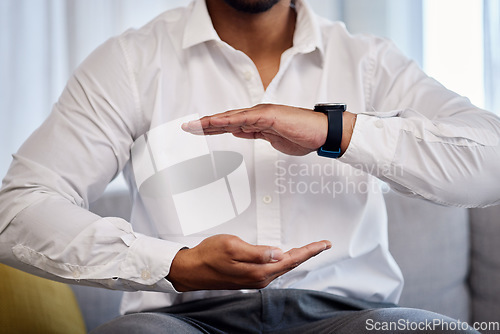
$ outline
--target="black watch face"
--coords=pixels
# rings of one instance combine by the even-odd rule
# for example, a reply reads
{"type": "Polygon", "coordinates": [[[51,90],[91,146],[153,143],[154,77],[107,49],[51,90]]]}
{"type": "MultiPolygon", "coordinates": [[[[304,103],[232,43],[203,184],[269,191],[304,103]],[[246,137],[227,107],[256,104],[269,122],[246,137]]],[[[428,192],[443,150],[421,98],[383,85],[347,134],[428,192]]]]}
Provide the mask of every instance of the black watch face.
{"type": "Polygon", "coordinates": [[[314,108],[315,111],[326,113],[329,110],[337,111],[342,111],[342,112],[346,110],[346,104],[340,103],[319,103],[321,104],[316,104],[314,108]]]}

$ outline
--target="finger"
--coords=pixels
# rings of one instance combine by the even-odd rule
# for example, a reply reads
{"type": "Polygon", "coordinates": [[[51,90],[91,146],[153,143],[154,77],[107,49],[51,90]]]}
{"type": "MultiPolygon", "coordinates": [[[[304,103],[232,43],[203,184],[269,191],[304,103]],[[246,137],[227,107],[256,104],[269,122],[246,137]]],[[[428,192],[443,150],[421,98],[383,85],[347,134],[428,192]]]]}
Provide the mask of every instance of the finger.
{"type": "Polygon", "coordinates": [[[203,129],[212,128],[218,128],[222,127],[229,128],[229,127],[236,128],[247,128],[253,131],[262,131],[268,129],[272,126],[273,122],[273,118],[268,114],[263,113],[260,109],[255,109],[251,110],[244,110],[236,113],[220,116],[214,117],[210,117],[204,121],[202,118],[201,125],[203,129]]]}
{"type": "Polygon", "coordinates": [[[252,133],[245,132],[239,131],[241,132],[234,132],[232,133],[235,137],[245,139],[264,139],[263,135],[261,133],[257,132],[250,132],[252,133]]]}
{"type": "Polygon", "coordinates": [[[245,114],[249,112],[251,116],[256,117],[258,112],[265,109],[266,105],[257,105],[249,108],[235,109],[224,112],[202,117],[201,119],[191,121],[185,123],[181,126],[183,130],[195,134],[202,134],[202,131],[214,127],[222,127],[226,125],[232,125],[231,121],[232,122],[237,122],[235,123],[238,127],[240,123],[252,124],[253,120],[251,119],[245,119],[245,114]],[[231,118],[237,116],[237,118],[231,118]]]}
{"type": "Polygon", "coordinates": [[[192,120],[181,125],[181,129],[187,132],[198,135],[203,135],[204,133],[202,125],[200,120],[192,120]]]}
{"type": "Polygon", "coordinates": [[[256,111],[260,111],[270,107],[272,105],[270,104],[258,104],[251,107],[230,110],[220,113],[215,114],[208,116],[204,116],[207,117],[222,117],[240,113],[243,112],[252,111],[252,112],[256,111]]]}
{"type": "Polygon", "coordinates": [[[247,111],[255,111],[264,109],[268,108],[272,105],[270,104],[258,104],[251,107],[246,108],[234,109],[219,113],[211,115],[204,117],[217,117],[228,116],[239,113],[247,111]]]}
{"type": "Polygon", "coordinates": [[[297,267],[297,266],[322,252],[331,248],[331,242],[327,240],[322,240],[324,241],[315,242],[299,248],[292,249],[285,253],[284,253],[278,248],[274,248],[275,253],[277,251],[281,252],[278,259],[277,253],[274,254],[274,260],[267,260],[266,255],[269,255],[269,248],[273,248],[269,246],[253,246],[252,255],[248,252],[247,261],[240,261],[243,262],[247,262],[248,268],[255,268],[255,264],[259,264],[259,260],[258,255],[262,256],[260,259],[260,264],[266,264],[266,271],[269,276],[277,277],[297,267]],[[261,247],[260,251],[256,250],[261,247]]]}
{"type": "MultiPolygon", "coordinates": [[[[254,277],[260,278],[254,283],[259,284],[263,282],[267,282],[265,285],[276,278],[292,270],[304,262],[324,251],[331,248],[331,244],[330,241],[324,240],[319,242],[315,242],[299,248],[293,249],[283,254],[282,255],[282,259],[277,261],[272,261],[266,264],[264,263],[259,264],[255,263],[241,262],[238,264],[239,272],[243,272],[251,278],[254,277]]],[[[256,247],[268,247],[266,246],[253,246],[256,247]]]]}
{"type": "Polygon", "coordinates": [[[219,128],[211,128],[205,129],[203,133],[206,135],[215,135],[227,133],[233,133],[231,134],[244,132],[241,128],[237,127],[223,127],[219,128]]]}
{"type": "Polygon", "coordinates": [[[201,123],[198,121],[194,121],[190,122],[184,123],[181,126],[182,130],[183,130],[192,134],[197,135],[215,135],[219,134],[228,133],[240,132],[242,128],[238,127],[210,127],[203,129],[199,124],[201,123]]]}
{"type": "Polygon", "coordinates": [[[274,122],[273,116],[269,113],[264,113],[261,109],[252,110],[244,111],[230,115],[212,119],[210,123],[214,126],[237,127],[248,130],[250,132],[259,132],[271,129],[274,122]]]}
{"type": "Polygon", "coordinates": [[[220,117],[213,115],[215,116],[207,116],[200,119],[187,122],[181,125],[182,130],[197,135],[207,134],[207,135],[241,131],[241,127],[247,125],[251,125],[247,119],[243,117],[238,117],[235,119],[229,118],[229,116],[224,116],[220,117]]]}
{"type": "Polygon", "coordinates": [[[279,263],[281,266],[283,271],[285,272],[295,268],[304,262],[326,250],[330,249],[332,245],[330,241],[326,240],[322,240],[324,241],[314,242],[302,247],[292,249],[285,253],[283,260],[279,263]]]}
{"type": "Polygon", "coordinates": [[[199,125],[203,128],[214,126],[211,122],[215,119],[222,119],[229,116],[250,110],[250,109],[246,108],[244,109],[237,109],[231,110],[221,113],[219,113],[202,117],[198,120],[190,121],[193,122],[199,122],[199,125]]]}
{"type": "Polygon", "coordinates": [[[245,111],[255,109],[255,107],[249,107],[251,108],[246,108],[234,109],[223,112],[205,116],[203,118],[221,117],[226,116],[227,116],[245,111]]]}
{"type": "Polygon", "coordinates": [[[253,245],[243,242],[238,245],[238,249],[233,254],[233,259],[234,261],[252,264],[263,264],[272,263],[283,260],[284,255],[283,251],[279,248],[271,246],[253,245]]]}
{"type": "Polygon", "coordinates": [[[212,118],[216,118],[224,114],[214,114],[216,115],[209,116],[205,116],[199,119],[192,120],[184,123],[180,127],[185,131],[197,134],[203,132],[204,129],[214,127],[212,126],[211,126],[210,122],[212,118]]]}

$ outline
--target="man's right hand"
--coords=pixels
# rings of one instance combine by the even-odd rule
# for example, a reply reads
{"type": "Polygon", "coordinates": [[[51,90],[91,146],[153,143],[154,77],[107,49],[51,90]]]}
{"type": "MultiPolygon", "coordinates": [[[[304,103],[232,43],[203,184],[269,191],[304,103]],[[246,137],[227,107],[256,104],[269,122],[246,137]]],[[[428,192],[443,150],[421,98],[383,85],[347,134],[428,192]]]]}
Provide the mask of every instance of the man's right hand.
{"type": "Polygon", "coordinates": [[[279,248],[268,246],[259,246],[248,244],[236,236],[228,235],[215,235],[204,240],[198,245],[190,249],[182,249],[176,255],[172,263],[167,279],[172,283],[176,290],[182,292],[200,290],[258,289],[266,287],[271,281],[296,267],[307,260],[330,248],[332,244],[326,240],[312,243],[305,246],[284,252],[279,248]]]}

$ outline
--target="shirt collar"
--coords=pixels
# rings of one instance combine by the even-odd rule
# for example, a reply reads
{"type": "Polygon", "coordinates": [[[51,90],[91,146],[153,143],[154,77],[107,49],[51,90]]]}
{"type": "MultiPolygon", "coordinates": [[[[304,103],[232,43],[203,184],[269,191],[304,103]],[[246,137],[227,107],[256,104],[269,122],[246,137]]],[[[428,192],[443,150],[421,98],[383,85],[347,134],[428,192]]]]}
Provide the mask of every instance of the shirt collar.
{"type": "Polygon", "coordinates": [[[296,47],[300,53],[310,53],[317,49],[318,49],[322,56],[324,51],[322,36],[318,18],[309,6],[305,0],[296,0],[295,6],[297,13],[297,20],[293,43],[295,49],[296,47]]]}
{"type": "MultiPolygon", "coordinates": [[[[323,55],[323,43],[320,29],[317,18],[308,5],[304,0],[296,0],[295,6],[297,13],[297,17],[296,28],[293,41],[293,47],[300,53],[310,53],[317,49],[323,55]]],[[[212,40],[221,41],[213,26],[211,19],[209,15],[205,0],[195,0],[192,8],[192,12],[186,23],[182,45],[184,49],[212,40]]]]}
{"type": "Polygon", "coordinates": [[[214,28],[206,5],[205,0],[195,0],[192,6],[192,11],[186,23],[183,39],[182,48],[186,49],[198,44],[212,40],[221,40],[214,28]]]}

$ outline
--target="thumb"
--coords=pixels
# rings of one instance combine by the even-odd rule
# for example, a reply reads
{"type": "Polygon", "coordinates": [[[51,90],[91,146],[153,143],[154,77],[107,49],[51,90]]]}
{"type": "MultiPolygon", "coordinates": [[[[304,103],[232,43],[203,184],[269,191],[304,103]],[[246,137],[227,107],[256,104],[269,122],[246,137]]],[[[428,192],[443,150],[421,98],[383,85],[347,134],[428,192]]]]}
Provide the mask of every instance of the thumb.
{"type": "Polygon", "coordinates": [[[246,244],[242,244],[241,251],[237,256],[236,260],[243,262],[261,264],[276,262],[282,260],[284,257],[284,252],[279,248],[271,246],[253,245],[245,243],[246,244]]]}

